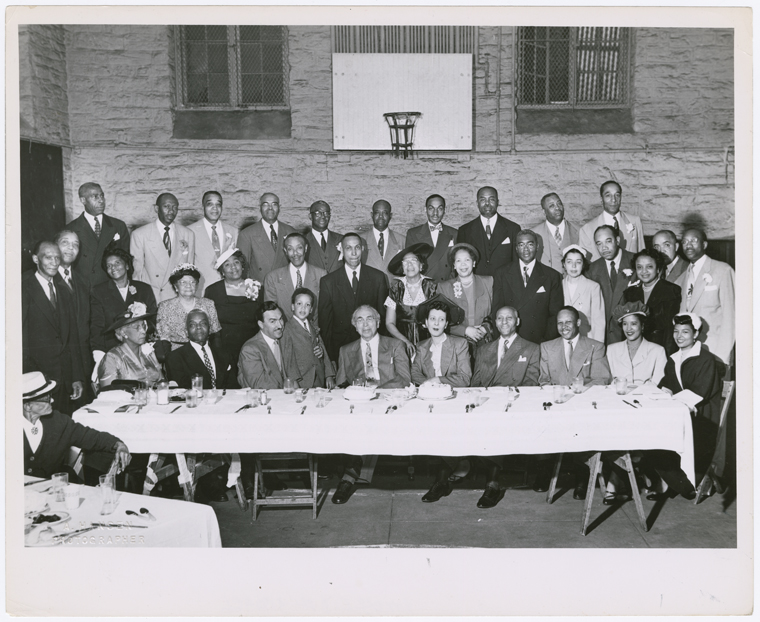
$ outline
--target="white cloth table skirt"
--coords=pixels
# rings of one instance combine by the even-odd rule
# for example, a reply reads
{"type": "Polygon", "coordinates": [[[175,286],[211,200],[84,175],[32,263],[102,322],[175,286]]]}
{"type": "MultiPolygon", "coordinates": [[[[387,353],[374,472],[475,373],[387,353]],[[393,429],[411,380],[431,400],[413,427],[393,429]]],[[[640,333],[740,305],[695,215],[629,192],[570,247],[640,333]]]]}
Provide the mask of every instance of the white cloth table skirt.
{"type": "Polygon", "coordinates": [[[681,467],[694,483],[694,464],[691,417],[687,407],[653,387],[639,387],[625,396],[617,396],[613,387],[594,387],[544,411],[542,404],[553,400],[553,387],[521,387],[519,396],[505,413],[508,397],[507,389],[459,389],[455,398],[447,401],[408,400],[397,410],[385,413],[393,402],[386,399],[387,390],[371,402],[347,402],[339,389],[331,391],[332,400],[323,408],[317,408],[314,391],[310,390],[304,403],[296,404],[294,396],[269,390],[271,415],[263,405],[234,413],[246,403],[245,390],[230,391],[215,403],[202,402],[195,410],[183,406],[171,414],[178,405],[160,406],[149,404],[139,413],[112,413],[118,404],[91,403],[88,408],[98,412],[77,411],[73,416],[79,423],[111,433],[125,442],[133,453],[265,453],[304,452],[320,454],[343,453],[358,455],[492,455],[562,453],[589,451],[668,449],[681,455],[681,467]],[[479,396],[489,400],[467,413],[466,406],[475,403],[479,396]],[[635,408],[623,402],[637,400],[641,406],[635,408]]]}

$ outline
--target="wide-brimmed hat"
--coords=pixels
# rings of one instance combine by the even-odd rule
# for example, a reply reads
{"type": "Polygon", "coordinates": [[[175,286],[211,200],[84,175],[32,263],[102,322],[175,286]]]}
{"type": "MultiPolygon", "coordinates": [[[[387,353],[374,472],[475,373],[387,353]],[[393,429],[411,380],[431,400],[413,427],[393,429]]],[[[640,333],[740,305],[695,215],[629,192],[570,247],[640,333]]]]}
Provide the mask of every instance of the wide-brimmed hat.
{"type": "Polygon", "coordinates": [[[147,312],[147,308],[145,304],[140,302],[135,302],[131,304],[126,312],[117,317],[113,324],[105,330],[103,334],[111,332],[117,329],[141,320],[154,317],[156,314],[147,312]]]}
{"type": "Polygon", "coordinates": [[[476,264],[480,259],[480,254],[477,248],[467,243],[460,243],[455,244],[448,249],[447,256],[449,265],[453,266],[454,261],[454,257],[457,251],[462,249],[466,249],[474,255],[476,264]]]}
{"type": "Polygon", "coordinates": [[[407,247],[395,255],[390,261],[388,265],[388,272],[399,277],[404,275],[402,261],[407,254],[412,254],[416,256],[421,263],[426,263],[426,260],[433,251],[433,247],[425,243],[416,243],[407,247]]]}
{"type": "Polygon", "coordinates": [[[214,265],[215,270],[219,270],[226,260],[228,259],[237,252],[239,252],[239,248],[230,248],[220,254],[214,265]]]}
{"type": "Polygon", "coordinates": [[[612,314],[613,318],[619,323],[626,317],[630,315],[640,315],[646,318],[649,314],[648,307],[643,303],[639,301],[630,302],[614,307],[612,314]]]}
{"type": "Polygon", "coordinates": [[[415,313],[417,321],[423,324],[428,316],[432,303],[437,302],[442,303],[448,307],[449,313],[449,327],[457,325],[464,321],[465,315],[465,311],[457,304],[441,294],[439,292],[418,306],[415,313]]]}
{"type": "Polygon", "coordinates": [[[30,400],[48,393],[52,391],[56,386],[56,382],[52,380],[48,380],[42,372],[38,371],[35,371],[22,374],[22,396],[23,400],[30,400]]]}

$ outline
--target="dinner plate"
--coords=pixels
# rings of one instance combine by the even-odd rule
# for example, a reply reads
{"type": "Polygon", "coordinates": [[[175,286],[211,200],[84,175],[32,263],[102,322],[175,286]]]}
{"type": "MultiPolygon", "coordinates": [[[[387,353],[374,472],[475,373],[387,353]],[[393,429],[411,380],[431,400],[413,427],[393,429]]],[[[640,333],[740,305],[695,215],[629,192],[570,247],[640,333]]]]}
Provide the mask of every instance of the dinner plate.
{"type": "Polygon", "coordinates": [[[446,397],[441,398],[437,398],[431,397],[427,398],[423,397],[418,394],[417,398],[423,401],[445,401],[453,399],[457,396],[457,391],[452,391],[452,394],[446,397]]]}
{"type": "MultiPolygon", "coordinates": [[[[52,522],[36,523],[41,527],[46,525],[52,527],[62,524],[70,519],[70,514],[66,512],[57,511],[55,512],[50,512],[49,515],[56,515],[60,517],[59,520],[52,522]]],[[[39,513],[38,512],[37,516],[46,514],[46,511],[43,511],[39,513]]]]}
{"type": "Polygon", "coordinates": [[[344,393],[344,399],[349,401],[356,402],[368,402],[378,398],[378,394],[374,394],[371,398],[353,398],[347,397],[344,393]]]}

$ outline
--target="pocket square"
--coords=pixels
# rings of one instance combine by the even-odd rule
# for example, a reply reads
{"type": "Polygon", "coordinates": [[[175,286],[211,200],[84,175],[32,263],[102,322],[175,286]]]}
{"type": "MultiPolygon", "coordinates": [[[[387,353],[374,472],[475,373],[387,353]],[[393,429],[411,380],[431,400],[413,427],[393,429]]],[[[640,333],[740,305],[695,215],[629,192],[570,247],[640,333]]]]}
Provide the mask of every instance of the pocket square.
{"type": "Polygon", "coordinates": [[[542,285],[537,291],[536,293],[546,293],[546,291],[544,287],[542,285]]]}
{"type": "Polygon", "coordinates": [[[501,242],[502,245],[511,243],[510,242],[510,238],[508,237],[501,242]]]}
{"type": "Polygon", "coordinates": [[[453,248],[454,244],[453,240],[450,240],[448,246],[453,248]]]}
{"type": "Polygon", "coordinates": [[[523,356],[519,356],[518,361],[519,362],[526,362],[527,360],[527,358],[523,356]]]}
{"type": "Polygon", "coordinates": [[[583,366],[586,366],[590,365],[590,361],[587,361],[583,363],[583,366]]]}
{"type": "Polygon", "coordinates": [[[704,289],[704,291],[714,291],[718,290],[718,286],[712,285],[714,286],[706,286],[704,289]]]}

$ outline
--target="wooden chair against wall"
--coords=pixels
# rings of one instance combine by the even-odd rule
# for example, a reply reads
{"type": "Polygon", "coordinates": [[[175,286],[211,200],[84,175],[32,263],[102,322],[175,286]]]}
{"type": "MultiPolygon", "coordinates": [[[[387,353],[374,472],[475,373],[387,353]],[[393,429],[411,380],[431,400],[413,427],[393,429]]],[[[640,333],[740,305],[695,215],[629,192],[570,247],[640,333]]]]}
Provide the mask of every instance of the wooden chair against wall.
{"type": "Polygon", "coordinates": [[[257,520],[258,510],[261,506],[274,505],[312,505],[312,519],[317,519],[318,501],[318,457],[312,454],[302,453],[277,453],[273,454],[255,454],[256,471],[254,476],[253,513],[253,521],[257,520]],[[299,495],[295,494],[273,497],[265,497],[259,498],[259,491],[264,490],[263,473],[297,473],[299,472],[308,472],[311,489],[309,495],[299,495]],[[286,460],[307,460],[309,464],[305,467],[287,468],[283,467],[273,468],[265,468],[263,463],[273,461],[283,461],[286,460]]]}
{"type": "Polygon", "coordinates": [[[725,461],[726,434],[728,413],[734,393],[736,381],[724,381],[722,393],[722,405],[716,447],[712,460],[697,489],[697,495],[694,501],[695,505],[699,504],[703,497],[711,494],[713,486],[719,494],[723,493],[725,489],[717,473],[722,473],[725,461]]]}

